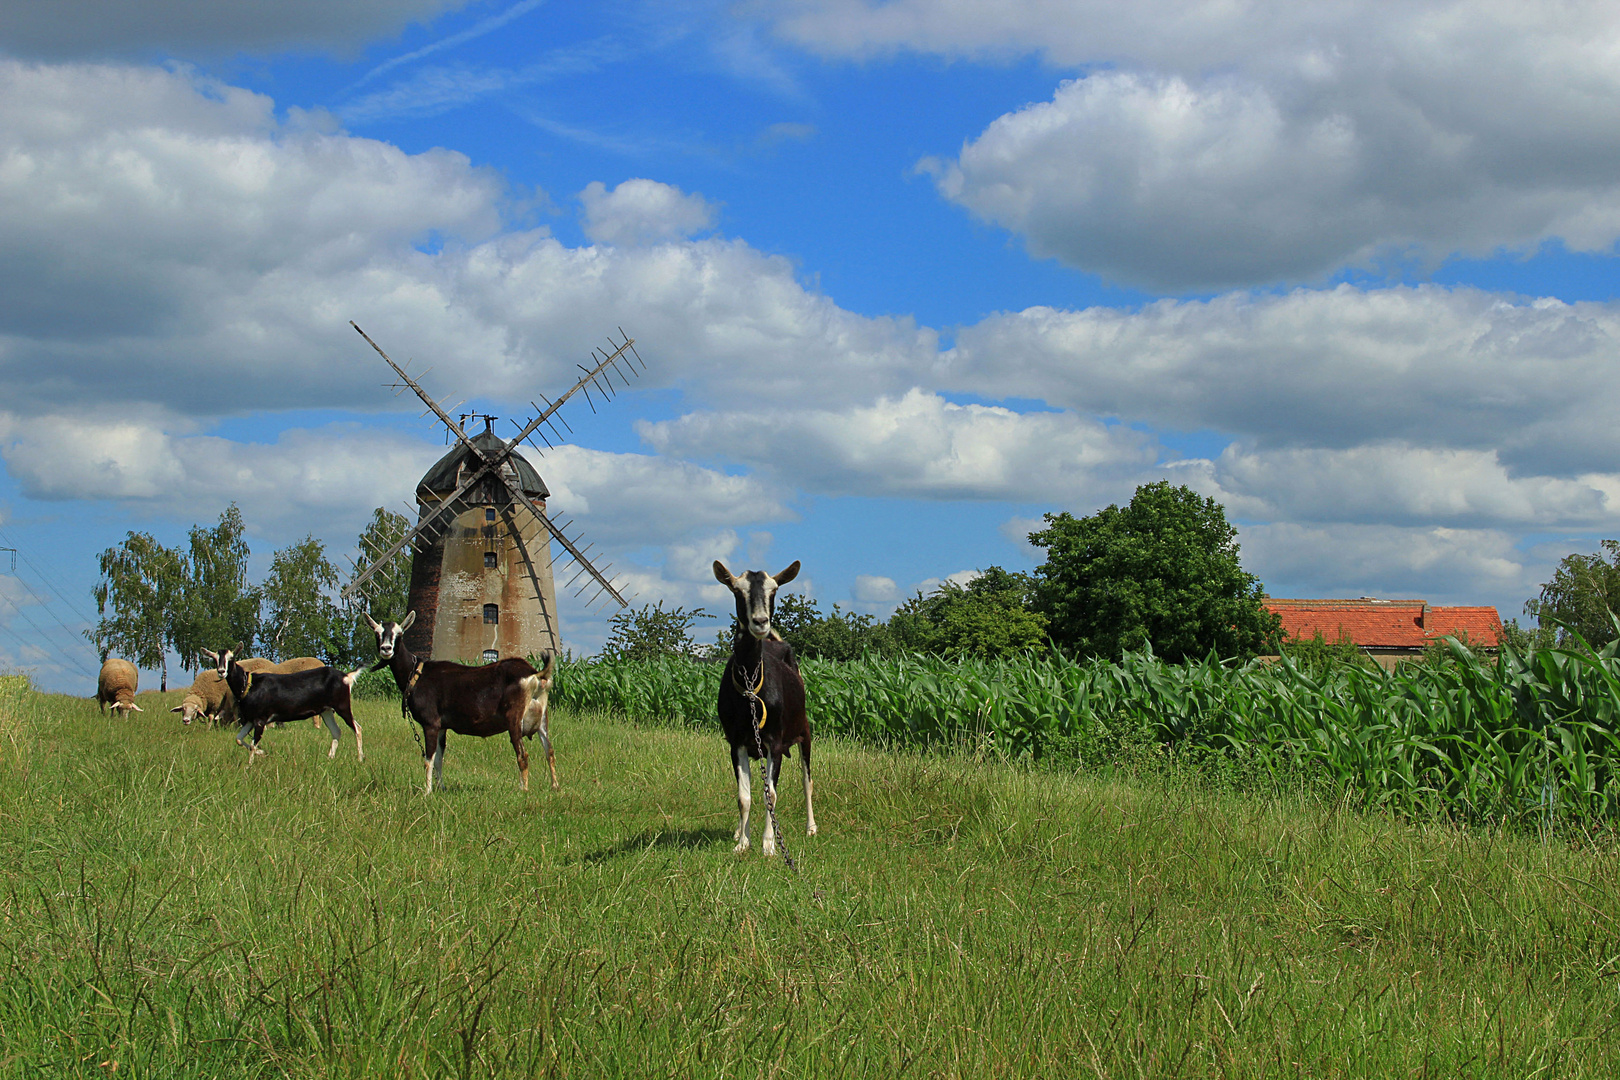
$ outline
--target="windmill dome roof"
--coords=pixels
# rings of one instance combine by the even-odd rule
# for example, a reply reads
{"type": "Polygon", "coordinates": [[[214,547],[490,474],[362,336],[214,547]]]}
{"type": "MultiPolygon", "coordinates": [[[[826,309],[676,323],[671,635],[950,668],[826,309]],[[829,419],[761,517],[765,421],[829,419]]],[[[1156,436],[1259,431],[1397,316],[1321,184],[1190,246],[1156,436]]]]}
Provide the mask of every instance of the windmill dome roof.
{"type": "MultiPolygon", "coordinates": [[[[470,450],[458,443],[426,472],[417,486],[418,495],[431,494],[443,496],[455,491],[462,481],[481,464],[470,450]]],[[[513,451],[506,460],[501,471],[511,479],[515,470],[515,479],[524,493],[535,499],[547,499],[550,493],[538,472],[520,453],[513,451]]],[[[497,453],[504,449],[508,444],[487,427],[484,431],[469,440],[487,455],[497,453]]]]}

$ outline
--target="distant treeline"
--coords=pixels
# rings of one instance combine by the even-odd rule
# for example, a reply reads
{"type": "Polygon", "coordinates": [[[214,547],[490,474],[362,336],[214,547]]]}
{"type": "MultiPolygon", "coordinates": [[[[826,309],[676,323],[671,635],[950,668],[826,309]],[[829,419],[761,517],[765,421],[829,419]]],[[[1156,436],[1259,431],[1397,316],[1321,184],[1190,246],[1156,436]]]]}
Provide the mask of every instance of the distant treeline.
{"type": "MultiPolygon", "coordinates": [[[[240,509],[232,502],[213,527],[192,526],[186,544],[166,548],[147,533],[130,532],[124,541],[103,551],[99,558],[100,579],[92,591],[100,620],[86,634],[102,656],[119,655],[146,669],[160,671],[166,688],[170,653],[177,655],[184,670],[196,669],[202,649],[243,646],[247,653],[277,660],[312,655],[341,666],[353,666],[370,657],[376,644],[360,618],[363,611],[378,619],[403,617],[408,594],[409,562],[399,559],[373,576],[365,602],[340,604],[333,599],[340,572],[327,557],[322,542],[312,536],[274,552],[267,575],[256,585],[248,579],[249,548],[240,509]]],[[[404,535],[409,523],[404,516],[378,507],[357,540],[362,569],[404,535]]]]}

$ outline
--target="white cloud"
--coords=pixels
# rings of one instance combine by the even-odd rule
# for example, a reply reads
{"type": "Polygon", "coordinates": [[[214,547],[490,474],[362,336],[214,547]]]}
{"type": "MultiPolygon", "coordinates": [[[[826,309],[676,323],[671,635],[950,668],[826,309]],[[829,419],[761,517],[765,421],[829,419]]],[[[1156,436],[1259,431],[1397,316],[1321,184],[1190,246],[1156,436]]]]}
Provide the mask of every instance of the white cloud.
{"type": "Polygon", "coordinates": [[[971,392],[1038,398],[1085,415],[1119,416],[1158,428],[1185,431],[1211,430],[1266,446],[1344,448],[1371,443],[1492,452],[1512,475],[1573,475],[1611,472],[1620,456],[1620,437],[1610,419],[1620,407],[1620,373],[1612,359],[1620,345],[1620,304],[1516,301],[1476,290],[1426,287],[1371,290],[1342,287],[1275,296],[1231,294],[1199,302],[1159,301],[1134,312],[1103,307],[1069,312],[1040,307],[990,318],[960,332],[940,383],[971,392]]]}
{"type": "Polygon", "coordinates": [[[862,604],[892,604],[898,600],[899,594],[897,583],[890,577],[861,574],[856,576],[852,592],[853,599],[862,604]]]}
{"type": "MultiPolygon", "coordinates": [[[[274,535],[314,533],[347,546],[377,505],[400,511],[414,505],[415,483],[445,450],[433,441],[349,423],[283,431],[273,443],[241,442],[225,436],[173,434],[160,416],[142,419],[93,413],[22,418],[0,412],[0,458],[28,497],[43,500],[100,499],[183,520],[211,519],[226,502],[237,501],[250,527],[274,535]]],[[[684,462],[562,445],[532,460],[553,492],[547,509],[574,519],[587,539],[610,551],[676,542],[717,527],[788,517],[782,501],[753,477],[732,476],[684,462]]]]}
{"type": "Polygon", "coordinates": [[[1314,278],[1379,255],[1481,255],[1558,238],[1579,251],[1608,251],[1620,234],[1620,132],[1611,121],[1620,100],[1620,9],[1593,0],[1553,6],[1470,0],[1385,4],[1058,3],[1053,0],[898,0],[880,5],[834,0],[770,5],[779,33],[825,53],[863,56],[901,48],[973,57],[1039,53],[1055,64],[1094,70],[1059,87],[1051,100],[1008,112],[965,146],[955,162],[933,163],[944,195],[1025,237],[1032,251],[1112,278],[1162,289],[1205,289],[1314,278]]]}
{"type": "Polygon", "coordinates": [[[623,181],[609,193],[600,181],[593,181],[579,194],[584,210],[584,234],[593,242],[619,245],[630,245],[681,239],[712,228],[717,214],[716,207],[697,194],[685,194],[678,188],[652,180],[636,178],[623,181]]]}
{"type": "Polygon", "coordinates": [[[393,354],[436,366],[429,389],[526,403],[538,385],[556,393],[574,381],[575,363],[619,324],[641,339],[650,387],[685,380],[719,398],[822,396],[835,386],[842,402],[902,390],[937,353],[937,336],[906,319],[858,317],[799,285],[790,262],[733,241],[674,242],[648,246],[567,248],[543,231],[501,231],[505,189],[497,177],[444,150],[411,155],[378,141],[278,125],[268,98],[178,72],[122,67],[46,67],[0,62],[0,320],[0,395],[17,409],[114,401],[206,417],[245,411],[392,403],[379,386],[378,364],[344,323],[354,318],[393,354]]]}
{"type": "Polygon", "coordinates": [[[58,58],[139,54],[154,50],[222,55],[238,51],[262,52],[291,48],[346,49],[461,6],[466,0],[299,0],[280,0],[272,5],[248,0],[212,0],[206,4],[188,0],[142,0],[140,4],[105,3],[94,0],[10,0],[0,27],[0,49],[13,55],[58,58]]]}
{"type": "Polygon", "coordinates": [[[176,434],[160,415],[137,417],[105,411],[23,417],[0,412],[0,457],[27,497],[46,501],[84,499],[111,500],[153,513],[194,520],[213,517],[226,502],[237,501],[250,525],[270,532],[311,531],[328,536],[358,533],[375,505],[397,510],[413,498],[415,482],[444,450],[431,442],[342,422],[318,429],[289,429],[271,443],[240,442],[221,435],[176,434]]]}
{"type": "Polygon", "coordinates": [[[1243,566],[1258,576],[1273,596],[1419,598],[1438,603],[1495,603],[1505,617],[1515,615],[1521,599],[1534,593],[1551,568],[1517,549],[1513,535],[1499,530],[1340,524],[1327,526],[1283,522],[1240,528],[1243,566]]]}
{"type": "MultiPolygon", "coordinates": [[[[577,518],[593,539],[618,546],[658,544],[703,530],[788,518],[791,514],[780,496],[755,477],[730,475],[683,461],[633,454],[620,454],[561,445],[535,461],[552,492],[548,507],[577,518]]],[[[735,535],[728,532],[728,551],[735,547],[735,535]]]]}
{"type": "Polygon", "coordinates": [[[846,409],[690,414],[673,421],[640,424],[637,430],[659,452],[698,457],[721,455],[769,469],[790,483],[824,493],[951,498],[1069,500],[1092,490],[1113,488],[1153,463],[1157,451],[1151,439],[1127,427],[1108,426],[1067,413],[1020,414],[1002,407],[957,404],[915,388],[904,395],[846,409]]]}
{"type": "Polygon", "coordinates": [[[1378,521],[1392,524],[1466,526],[1604,527],[1620,521],[1615,495],[1620,492],[1620,475],[1590,475],[1572,479],[1511,475],[1491,451],[1414,448],[1406,445],[1376,444],[1340,450],[1312,449],[1250,450],[1233,443],[1211,465],[1210,478],[1229,513],[1252,519],[1311,521],[1378,521]]]}

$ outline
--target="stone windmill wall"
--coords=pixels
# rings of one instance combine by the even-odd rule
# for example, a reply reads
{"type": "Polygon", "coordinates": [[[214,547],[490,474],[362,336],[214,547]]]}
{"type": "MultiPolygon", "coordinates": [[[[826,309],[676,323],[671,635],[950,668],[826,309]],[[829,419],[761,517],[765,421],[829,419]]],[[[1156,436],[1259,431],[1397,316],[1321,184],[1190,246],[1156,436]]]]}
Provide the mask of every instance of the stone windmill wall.
{"type": "MultiPolygon", "coordinates": [[[[413,557],[409,605],[418,615],[407,635],[407,646],[420,657],[478,663],[498,658],[554,653],[561,650],[548,530],[513,501],[504,484],[490,476],[463,496],[463,510],[413,557]]],[[[478,464],[466,446],[457,446],[437,462],[424,476],[417,487],[419,519],[452,493],[478,464]]],[[[533,467],[514,451],[502,467],[505,481],[520,489],[544,510],[549,492],[533,467]]],[[[471,442],[492,455],[507,445],[488,428],[471,442]]]]}

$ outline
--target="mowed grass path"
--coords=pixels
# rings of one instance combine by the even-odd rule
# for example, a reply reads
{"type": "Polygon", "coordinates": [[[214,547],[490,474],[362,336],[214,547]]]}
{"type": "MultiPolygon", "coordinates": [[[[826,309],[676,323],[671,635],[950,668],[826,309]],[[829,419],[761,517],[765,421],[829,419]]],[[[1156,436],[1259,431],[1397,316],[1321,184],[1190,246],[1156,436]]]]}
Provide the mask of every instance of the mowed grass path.
{"type": "Polygon", "coordinates": [[[227,732],[182,726],[143,695],[147,713],[115,722],[81,699],[30,696],[0,708],[0,1075],[11,1076],[1070,1076],[1612,1076],[1620,1071],[1620,862],[1611,843],[1551,841],[1409,824],[1313,804],[1222,795],[1199,784],[1086,778],[948,756],[895,755],[826,740],[817,746],[819,836],[806,839],[796,763],[780,811],[802,877],[756,854],[733,856],[734,792],[721,737],[554,715],[562,790],[520,793],[508,743],[451,738],[442,791],[424,799],[418,747],[392,704],[364,705],[368,758],[357,764],[348,734],[334,762],[308,723],[267,733],[270,756],[249,767],[227,732]]]}

